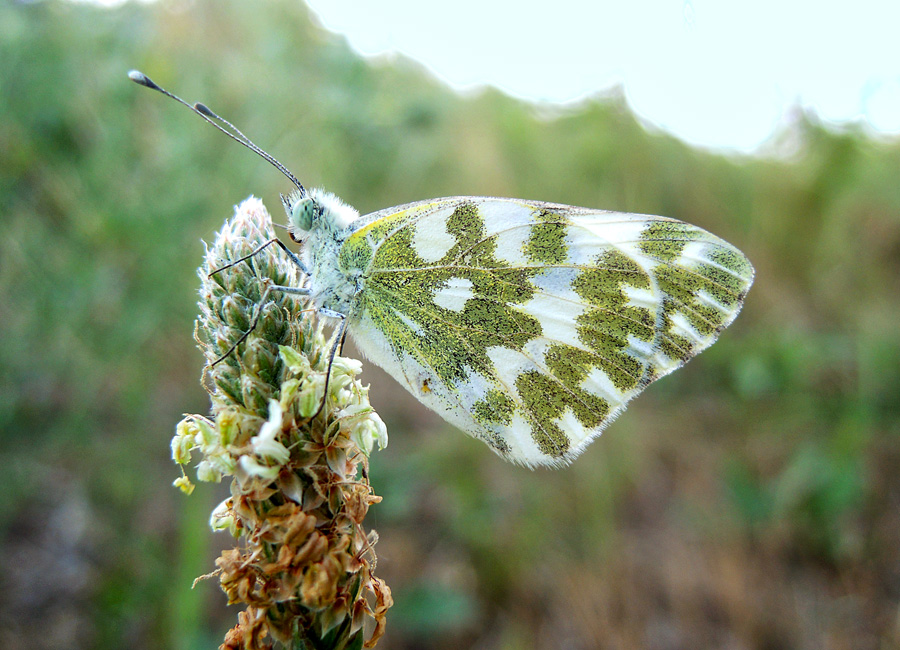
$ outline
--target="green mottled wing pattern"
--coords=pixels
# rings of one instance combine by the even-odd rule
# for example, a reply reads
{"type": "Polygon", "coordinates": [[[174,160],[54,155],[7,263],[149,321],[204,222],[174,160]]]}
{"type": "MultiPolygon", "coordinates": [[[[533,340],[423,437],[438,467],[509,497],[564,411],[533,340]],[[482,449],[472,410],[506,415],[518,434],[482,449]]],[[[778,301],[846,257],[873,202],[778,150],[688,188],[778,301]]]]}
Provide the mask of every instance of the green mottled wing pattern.
{"type": "Polygon", "coordinates": [[[339,264],[343,271],[360,279],[350,315],[352,332],[361,350],[400,381],[416,397],[464,431],[481,439],[509,460],[530,466],[569,463],[646,385],[677,368],[711,344],[737,315],[754,275],[747,258],[733,246],[699,228],[671,219],[499,198],[457,197],[416,203],[375,213],[356,221],[341,247],[339,264]]]}

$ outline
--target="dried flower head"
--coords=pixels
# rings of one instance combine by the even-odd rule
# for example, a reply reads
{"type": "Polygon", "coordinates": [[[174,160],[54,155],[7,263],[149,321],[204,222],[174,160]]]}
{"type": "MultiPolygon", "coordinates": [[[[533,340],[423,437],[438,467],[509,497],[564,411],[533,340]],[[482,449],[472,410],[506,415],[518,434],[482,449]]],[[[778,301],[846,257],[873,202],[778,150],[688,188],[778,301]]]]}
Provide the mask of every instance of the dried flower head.
{"type": "MultiPolygon", "coordinates": [[[[272,239],[271,220],[261,201],[252,197],[244,201],[216,237],[199,272],[202,282],[195,336],[210,365],[236,345],[259,316],[250,334],[222,361],[206,368],[204,380],[212,401],[212,418],[192,414],[180,422],[172,442],[173,459],[184,467],[198,451],[197,480],[214,482],[231,475],[231,495],[210,516],[213,530],[228,530],[242,542],[241,547],[225,551],[216,562],[221,585],[232,603],[246,604],[237,624],[228,634],[221,648],[271,648],[273,640],[291,648],[341,649],[363,647],[366,619],[375,620],[364,647],[373,647],[384,631],[385,614],[392,602],[389,588],[373,574],[375,533],[366,533],[362,525],[369,506],[380,501],[368,485],[367,468],[369,453],[388,444],[385,425],[368,403],[367,390],[358,380],[361,362],[335,356],[330,381],[325,380],[330,347],[313,312],[304,310],[299,298],[266,288],[275,285],[302,286],[299,270],[274,246],[210,277],[209,272],[229,265],[272,239]]],[[[194,488],[185,474],[174,483],[187,494],[194,488]]]]}

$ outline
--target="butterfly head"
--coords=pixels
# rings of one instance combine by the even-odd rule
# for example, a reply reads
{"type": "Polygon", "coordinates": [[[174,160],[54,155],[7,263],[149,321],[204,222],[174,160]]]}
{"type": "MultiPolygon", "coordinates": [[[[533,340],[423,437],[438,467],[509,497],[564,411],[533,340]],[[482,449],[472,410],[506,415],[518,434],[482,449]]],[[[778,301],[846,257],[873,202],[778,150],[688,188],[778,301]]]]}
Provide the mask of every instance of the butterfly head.
{"type": "Polygon", "coordinates": [[[294,242],[303,242],[310,232],[317,229],[324,229],[334,233],[344,229],[360,215],[353,207],[346,204],[334,195],[318,188],[304,192],[296,191],[287,197],[282,195],[282,201],[287,213],[289,235],[294,242]]]}
{"type": "Polygon", "coordinates": [[[290,238],[296,242],[301,242],[312,228],[314,223],[322,215],[322,206],[309,194],[303,194],[294,191],[289,197],[281,196],[288,218],[288,230],[290,238]]]}

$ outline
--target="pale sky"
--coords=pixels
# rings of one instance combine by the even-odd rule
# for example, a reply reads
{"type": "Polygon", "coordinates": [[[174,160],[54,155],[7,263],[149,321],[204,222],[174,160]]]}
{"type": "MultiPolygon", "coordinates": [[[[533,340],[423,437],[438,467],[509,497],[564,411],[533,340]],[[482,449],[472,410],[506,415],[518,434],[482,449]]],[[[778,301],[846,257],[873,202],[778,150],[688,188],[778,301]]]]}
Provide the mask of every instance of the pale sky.
{"type": "Polygon", "coordinates": [[[458,0],[432,3],[427,0],[307,0],[327,29],[344,35],[355,49],[368,57],[397,51],[424,64],[440,79],[460,90],[488,83],[522,99],[569,103],[622,84],[628,104],[644,121],[695,145],[749,152],[758,148],[792,109],[799,105],[834,123],[863,120],[875,131],[889,135],[900,135],[900,0],[817,0],[560,0],[516,3],[505,0],[458,0]]]}

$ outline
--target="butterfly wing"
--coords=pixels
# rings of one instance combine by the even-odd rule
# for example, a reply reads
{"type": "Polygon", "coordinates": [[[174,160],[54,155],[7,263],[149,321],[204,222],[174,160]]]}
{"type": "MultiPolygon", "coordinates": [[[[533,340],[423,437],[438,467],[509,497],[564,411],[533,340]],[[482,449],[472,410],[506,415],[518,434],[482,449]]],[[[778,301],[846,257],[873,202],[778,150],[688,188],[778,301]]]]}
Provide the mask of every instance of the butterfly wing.
{"type": "Polygon", "coordinates": [[[500,198],[457,197],[410,204],[374,213],[355,222],[340,251],[340,266],[361,277],[350,329],[361,351],[388,371],[416,397],[459,428],[480,439],[509,460],[526,465],[560,465],[570,461],[650,383],[676,369],[711,344],[734,319],[753,280],[753,269],[744,255],[733,246],[699,228],[672,219],[500,198]]]}

